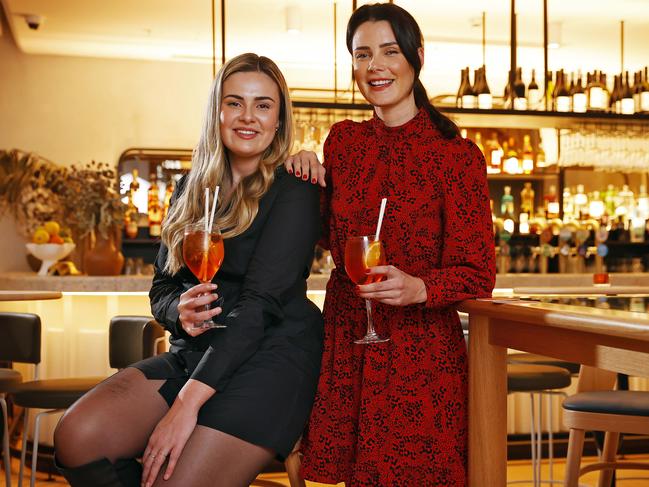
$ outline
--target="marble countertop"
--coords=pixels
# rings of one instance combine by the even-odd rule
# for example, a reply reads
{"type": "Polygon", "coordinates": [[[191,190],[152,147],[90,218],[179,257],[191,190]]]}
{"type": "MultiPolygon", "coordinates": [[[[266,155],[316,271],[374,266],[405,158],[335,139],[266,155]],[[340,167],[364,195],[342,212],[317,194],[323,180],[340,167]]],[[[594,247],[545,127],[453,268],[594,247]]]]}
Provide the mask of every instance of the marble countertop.
{"type": "MultiPolygon", "coordinates": [[[[151,286],[152,276],[84,276],[39,276],[35,273],[25,272],[6,272],[0,274],[0,290],[28,290],[74,292],[148,292],[151,286]]],[[[592,276],[587,274],[506,274],[497,276],[496,289],[503,290],[532,286],[536,288],[563,286],[592,286],[592,276]]],[[[649,286],[649,273],[627,273],[623,274],[611,274],[611,284],[615,286],[649,286]]],[[[328,276],[315,274],[310,276],[308,283],[309,291],[325,291],[328,276]]]]}

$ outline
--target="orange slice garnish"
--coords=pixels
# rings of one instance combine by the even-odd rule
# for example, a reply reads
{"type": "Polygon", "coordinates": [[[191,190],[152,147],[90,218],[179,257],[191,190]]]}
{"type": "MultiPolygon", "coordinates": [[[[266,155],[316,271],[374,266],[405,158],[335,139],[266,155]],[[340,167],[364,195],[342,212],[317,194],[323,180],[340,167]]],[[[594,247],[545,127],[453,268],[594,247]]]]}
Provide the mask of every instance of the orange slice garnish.
{"type": "Polygon", "coordinates": [[[380,241],[372,241],[369,245],[365,253],[364,258],[364,262],[366,267],[368,268],[376,266],[381,265],[383,258],[383,248],[380,241]]]}

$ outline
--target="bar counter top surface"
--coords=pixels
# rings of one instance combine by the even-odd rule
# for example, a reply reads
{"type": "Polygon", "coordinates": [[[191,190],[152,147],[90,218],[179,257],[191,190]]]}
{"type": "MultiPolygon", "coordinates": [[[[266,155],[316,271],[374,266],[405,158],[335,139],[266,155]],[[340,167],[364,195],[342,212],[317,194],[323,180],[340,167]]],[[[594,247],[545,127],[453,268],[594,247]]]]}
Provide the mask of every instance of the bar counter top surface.
{"type": "Polygon", "coordinates": [[[507,440],[507,375],[506,356],[508,348],[544,355],[589,366],[581,369],[577,392],[602,389],[607,380],[611,387],[616,376],[610,372],[622,372],[632,376],[649,377],[649,315],[647,311],[648,300],[643,296],[587,297],[550,296],[546,295],[529,300],[514,297],[471,300],[459,304],[458,310],[469,313],[469,486],[474,487],[500,487],[506,484],[507,440]],[[484,447],[484,438],[489,438],[489,448],[484,447]]]}
{"type": "MultiPolygon", "coordinates": [[[[152,276],[137,275],[101,276],[39,276],[35,273],[29,272],[5,272],[0,274],[0,290],[30,290],[72,292],[148,292],[151,286],[152,276]]],[[[588,274],[506,274],[497,276],[495,289],[512,291],[515,287],[532,287],[536,288],[559,287],[570,287],[574,286],[587,287],[592,286],[592,276],[588,274]]],[[[649,273],[625,273],[623,274],[611,274],[611,285],[616,286],[645,286],[649,289],[649,273]]],[[[313,274],[308,278],[308,291],[325,291],[328,275],[313,274]]]]}

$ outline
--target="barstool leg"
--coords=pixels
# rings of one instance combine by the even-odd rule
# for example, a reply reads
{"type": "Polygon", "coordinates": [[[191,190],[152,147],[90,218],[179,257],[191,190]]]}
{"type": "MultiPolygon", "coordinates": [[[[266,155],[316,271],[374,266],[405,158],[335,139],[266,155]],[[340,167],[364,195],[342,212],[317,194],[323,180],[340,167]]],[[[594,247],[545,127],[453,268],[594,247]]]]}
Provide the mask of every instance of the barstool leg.
{"type": "Polygon", "coordinates": [[[569,439],[564,486],[567,487],[578,487],[579,473],[583,448],[585,431],[580,429],[570,429],[569,435],[569,439]]]}
{"type": "Polygon", "coordinates": [[[8,410],[4,394],[0,394],[0,404],[2,409],[3,419],[3,452],[5,472],[5,479],[7,487],[11,487],[11,461],[9,447],[9,439],[8,416],[8,410]]]}
{"type": "Polygon", "coordinates": [[[18,483],[18,487],[22,487],[24,468],[26,460],[27,442],[28,431],[29,419],[29,409],[25,407],[23,418],[24,422],[22,443],[20,463],[19,470],[18,483]]]}
{"type": "MultiPolygon", "coordinates": [[[[603,449],[600,462],[613,462],[616,456],[620,434],[617,432],[606,432],[603,449]]],[[[614,469],[604,469],[600,471],[598,487],[610,487],[613,477],[614,469]]]]}
{"type": "Polygon", "coordinates": [[[553,395],[549,394],[546,394],[547,399],[548,415],[548,447],[549,469],[549,483],[552,484],[554,483],[553,474],[553,406],[552,401],[553,395]]]}
{"type": "Polygon", "coordinates": [[[30,487],[35,487],[36,473],[37,468],[38,452],[39,438],[40,426],[40,422],[41,416],[49,413],[49,410],[44,412],[38,413],[35,417],[34,433],[33,440],[32,459],[31,466],[30,487]]]}

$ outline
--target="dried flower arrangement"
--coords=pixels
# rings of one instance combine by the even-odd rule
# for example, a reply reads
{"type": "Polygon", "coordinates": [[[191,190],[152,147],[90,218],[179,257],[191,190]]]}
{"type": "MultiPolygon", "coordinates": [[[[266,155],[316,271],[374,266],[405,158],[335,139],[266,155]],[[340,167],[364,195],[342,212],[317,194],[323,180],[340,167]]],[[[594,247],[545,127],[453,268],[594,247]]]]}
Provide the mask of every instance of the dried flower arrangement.
{"type": "Polygon", "coordinates": [[[63,197],[65,208],[65,214],[69,225],[82,237],[94,230],[106,238],[109,232],[115,228],[123,226],[126,206],[121,200],[116,172],[106,164],[93,161],[81,167],[73,165],[69,168],[63,197]]]}
{"type": "Polygon", "coordinates": [[[32,234],[36,227],[49,220],[58,220],[71,228],[78,237],[84,237],[94,230],[106,237],[111,229],[123,226],[125,206],[121,201],[118,188],[118,182],[115,171],[106,164],[92,162],[81,167],[74,166],[66,167],[59,166],[37,155],[16,150],[0,152],[0,213],[9,212],[15,219],[20,233],[27,237],[32,234]]]}

